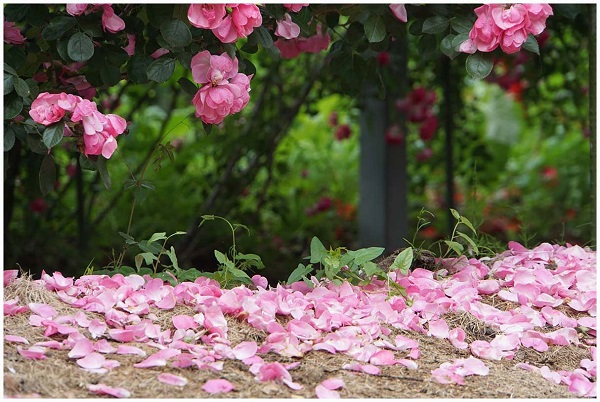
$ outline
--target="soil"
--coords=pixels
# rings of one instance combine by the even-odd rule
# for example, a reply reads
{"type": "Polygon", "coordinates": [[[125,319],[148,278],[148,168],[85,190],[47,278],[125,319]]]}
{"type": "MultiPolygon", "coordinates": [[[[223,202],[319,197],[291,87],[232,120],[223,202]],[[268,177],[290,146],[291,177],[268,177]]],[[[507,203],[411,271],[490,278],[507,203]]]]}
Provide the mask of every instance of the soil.
{"type": "MultiPolygon", "coordinates": [[[[300,362],[300,366],[289,370],[293,380],[303,385],[302,390],[293,390],[285,385],[274,382],[260,383],[241,361],[225,359],[223,371],[175,368],[170,366],[143,369],[134,368],[133,364],[145,359],[139,356],[110,354],[110,358],[119,361],[120,365],[104,374],[93,374],[81,369],[67,356],[68,350],[47,349],[45,360],[27,360],[18,353],[16,343],[4,341],[4,397],[78,398],[107,397],[90,394],[85,385],[102,383],[114,387],[123,387],[130,391],[132,398],[316,398],[315,387],[323,381],[335,377],[343,380],[346,386],[338,391],[343,398],[576,398],[564,384],[557,385],[546,380],[539,373],[515,368],[515,364],[522,362],[540,367],[544,365],[555,371],[576,369],[582,359],[589,357],[589,346],[551,346],[547,352],[540,353],[528,348],[520,348],[513,360],[485,361],[490,370],[487,376],[465,376],[465,385],[439,384],[432,379],[431,372],[443,363],[470,356],[469,351],[456,349],[447,340],[430,337],[420,333],[392,329],[390,340],[399,334],[418,341],[420,353],[417,369],[409,369],[400,365],[382,366],[380,375],[373,375],[341,369],[343,365],[355,361],[342,353],[333,354],[323,351],[311,351],[301,358],[289,358],[271,353],[261,356],[267,361],[277,361],[283,364],[300,362]],[[232,392],[210,395],[201,388],[208,379],[225,378],[236,386],[232,392]],[[170,373],[187,378],[188,384],[182,387],[167,385],[156,380],[160,373],[170,373]]],[[[34,285],[27,277],[19,278],[4,289],[4,300],[18,296],[21,304],[26,305],[31,302],[46,303],[54,307],[60,315],[74,315],[78,310],[60,301],[55,293],[34,285]]],[[[44,327],[31,327],[28,312],[4,317],[4,335],[18,335],[26,338],[31,344],[49,339],[43,335],[44,327]]],[[[491,331],[475,318],[467,314],[449,314],[444,317],[450,326],[460,324],[467,333],[467,342],[477,339],[490,339],[491,331]]],[[[228,338],[233,346],[245,340],[263,341],[266,334],[233,317],[227,317],[229,329],[228,338]]],[[[175,310],[167,311],[154,309],[164,330],[168,327],[169,317],[178,314],[189,314],[189,306],[176,306],[175,310]]],[[[151,354],[157,350],[143,343],[131,343],[151,354]]],[[[500,308],[501,303],[490,297],[486,302],[500,308]]],[[[100,317],[96,313],[85,312],[89,318],[100,317]]],[[[62,340],[65,336],[55,335],[51,339],[62,340]]],[[[116,347],[118,342],[108,341],[116,347]]]]}

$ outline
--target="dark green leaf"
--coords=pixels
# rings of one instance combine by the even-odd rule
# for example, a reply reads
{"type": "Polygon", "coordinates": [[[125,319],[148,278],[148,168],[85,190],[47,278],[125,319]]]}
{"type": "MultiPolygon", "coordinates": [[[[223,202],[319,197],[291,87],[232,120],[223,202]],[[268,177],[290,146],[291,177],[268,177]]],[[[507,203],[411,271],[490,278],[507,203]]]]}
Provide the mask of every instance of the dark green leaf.
{"type": "Polygon", "coordinates": [[[450,23],[453,30],[460,34],[464,33],[468,34],[473,27],[473,21],[469,18],[465,16],[458,16],[451,19],[450,23]]]}
{"type": "Polygon", "coordinates": [[[18,75],[14,68],[9,65],[10,64],[4,63],[4,69],[5,73],[7,73],[14,76],[18,76],[18,75]]]}
{"type": "Polygon", "coordinates": [[[170,272],[164,271],[166,272],[159,272],[150,276],[161,279],[166,282],[167,282],[172,286],[176,286],[178,283],[176,279],[170,272]]]}
{"type": "Polygon", "coordinates": [[[31,99],[35,99],[38,95],[40,91],[35,80],[29,78],[25,80],[29,88],[30,95],[31,99]]]}
{"type": "Polygon", "coordinates": [[[268,49],[274,46],[273,44],[273,40],[269,32],[265,27],[261,26],[260,26],[253,31],[256,32],[257,43],[261,45],[263,47],[267,49],[268,49]]]}
{"type": "Polygon", "coordinates": [[[100,177],[104,185],[107,190],[110,190],[111,184],[111,180],[110,175],[107,168],[107,160],[103,156],[99,156],[96,163],[97,169],[100,175],[100,177]]]}
{"type": "Polygon", "coordinates": [[[27,22],[32,25],[37,26],[41,26],[46,24],[50,14],[48,6],[45,4],[32,4],[29,9],[27,13],[27,22]]]}
{"type": "Polygon", "coordinates": [[[39,154],[45,155],[48,153],[48,149],[43,143],[41,137],[38,133],[27,133],[26,137],[26,141],[28,146],[32,152],[39,154]]]}
{"type": "Polygon", "coordinates": [[[461,232],[457,232],[456,234],[464,239],[470,244],[472,249],[475,254],[479,254],[479,250],[478,247],[474,241],[467,235],[461,232]]]}
{"type": "Polygon", "coordinates": [[[483,79],[491,73],[493,66],[493,59],[490,53],[477,52],[468,56],[466,62],[466,69],[469,74],[475,79],[483,79]]]}
{"type": "Polygon", "coordinates": [[[453,34],[449,34],[443,38],[440,44],[440,49],[442,53],[443,53],[452,59],[454,59],[459,53],[454,48],[452,42],[455,37],[455,35],[453,34]]]}
{"type": "Polygon", "coordinates": [[[208,123],[202,122],[203,128],[206,134],[209,135],[211,133],[213,125],[208,123]]]}
{"type": "Polygon", "coordinates": [[[325,17],[326,19],[326,23],[329,28],[333,28],[337,26],[339,22],[339,14],[335,12],[328,12],[325,17]]]}
{"type": "Polygon", "coordinates": [[[131,267],[127,266],[121,266],[117,272],[125,276],[131,275],[136,273],[135,269],[131,267]]]}
{"type": "Polygon", "coordinates": [[[536,38],[531,34],[529,34],[526,40],[523,44],[522,46],[524,49],[536,54],[539,55],[540,53],[539,45],[536,38]]]}
{"type": "Polygon", "coordinates": [[[92,41],[85,33],[77,32],[70,38],[68,43],[67,50],[69,56],[72,60],[77,61],[87,61],[93,56],[94,52],[94,46],[92,41]]]}
{"type": "Polygon", "coordinates": [[[46,127],[43,133],[42,139],[45,146],[50,149],[59,143],[62,139],[64,135],[64,126],[65,128],[64,122],[60,121],[59,122],[46,127]]]}
{"type": "Polygon", "coordinates": [[[143,84],[148,82],[147,70],[153,60],[150,56],[134,55],[128,62],[127,70],[130,80],[134,83],[139,84],[143,84]]]}
{"type": "Polygon", "coordinates": [[[437,51],[437,41],[435,35],[423,35],[419,40],[418,47],[420,55],[423,59],[427,59],[432,57],[436,55],[437,51]]]}
{"type": "Polygon", "coordinates": [[[371,15],[366,21],[364,25],[364,31],[367,39],[370,43],[379,42],[385,38],[386,34],[386,29],[385,24],[382,17],[378,15],[371,15]]]}
{"type": "Polygon", "coordinates": [[[134,195],[134,199],[141,204],[144,202],[148,195],[149,191],[150,190],[140,187],[135,187],[134,191],[133,189],[134,195]]]}
{"type": "Polygon", "coordinates": [[[552,4],[553,11],[557,14],[562,15],[571,20],[575,19],[582,11],[581,5],[577,4],[552,4]]]}
{"type": "Polygon", "coordinates": [[[423,26],[424,20],[420,19],[417,19],[413,21],[409,27],[409,33],[415,36],[419,36],[422,35],[423,31],[423,26]]]}
{"type": "Polygon", "coordinates": [[[13,91],[14,87],[14,80],[15,76],[12,75],[5,72],[4,73],[4,95],[6,95],[13,91]]]}
{"type": "Polygon", "coordinates": [[[422,32],[430,34],[435,34],[444,32],[448,28],[449,24],[449,20],[446,18],[438,15],[427,18],[423,23],[422,32]]]}
{"type": "Polygon", "coordinates": [[[43,159],[39,173],[40,188],[42,195],[48,194],[54,187],[56,179],[56,167],[53,156],[51,154],[47,154],[43,159]]]}
{"type": "Polygon", "coordinates": [[[119,67],[108,63],[105,63],[100,66],[100,76],[104,84],[108,86],[114,86],[119,83],[121,79],[121,75],[119,67]]]}
{"type": "Polygon", "coordinates": [[[142,181],[141,183],[141,187],[144,188],[151,190],[156,190],[155,186],[150,182],[148,181],[142,181]]]}
{"type": "Polygon", "coordinates": [[[51,20],[46,27],[42,30],[41,34],[44,39],[48,41],[56,40],[60,38],[72,28],[77,24],[76,19],[70,16],[60,16],[51,20]]]}
{"type": "Polygon", "coordinates": [[[7,152],[11,150],[14,145],[16,137],[15,128],[14,130],[14,125],[9,125],[5,124],[4,127],[4,152],[7,152]]]}
{"type": "Polygon", "coordinates": [[[19,96],[20,96],[25,99],[31,98],[30,97],[30,92],[29,87],[25,81],[21,78],[16,78],[14,81],[14,88],[19,96]]]}
{"type": "Polygon", "coordinates": [[[171,19],[173,14],[174,6],[173,4],[147,4],[145,7],[147,16],[150,24],[158,28],[166,19],[171,19]]]}
{"type": "Polygon", "coordinates": [[[360,249],[354,252],[354,261],[356,265],[362,265],[369,261],[371,261],[380,256],[384,252],[385,248],[379,247],[370,247],[368,248],[360,249]]]}
{"type": "Polygon", "coordinates": [[[255,44],[251,44],[247,42],[242,46],[240,50],[246,53],[253,54],[257,52],[258,50],[258,46],[255,44]]]}
{"type": "Polygon", "coordinates": [[[144,240],[139,242],[138,241],[138,246],[142,251],[156,255],[157,255],[163,250],[162,246],[156,243],[144,240]]]}
{"type": "Polygon", "coordinates": [[[68,52],[68,39],[65,38],[57,40],[56,44],[56,48],[59,55],[62,60],[69,63],[73,62],[73,60],[69,57],[68,52]]]}
{"type": "Polygon", "coordinates": [[[125,240],[127,244],[132,245],[137,243],[133,237],[123,232],[118,232],[125,240]]]}
{"type": "Polygon", "coordinates": [[[181,64],[185,69],[190,70],[191,68],[191,64],[192,56],[190,53],[186,52],[177,52],[176,55],[177,58],[181,64]]]}
{"type": "Polygon", "coordinates": [[[192,39],[191,33],[187,25],[181,20],[176,19],[174,20],[166,21],[161,24],[160,29],[162,35],[164,39],[168,42],[171,47],[183,47],[188,45],[191,43],[192,39]]]}
{"type": "Polygon", "coordinates": [[[3,9],[4,17],[5,21],[17,22],[21,20],[26,16],[29,11],[30,5],[28,4],[6,4],[3,9]]]}
{"type": "Polygon", "coordinates": [[[327,251],[321,241],[316,237],[316,236],[312,238],[310,246],[311,254],[310,262],[313,263],[317,263],[321,262],[321,260],[327,253],[327,251]]]}
{"type": "Polygon", "coordinates": [[[469,34],[467,33],[461,33],[457,35],[452,39],[452,45],[453,49],[457,52],[460,52],[460,45],[464,42],[469,39],[469,34]]]}
{"type": "Polygon", "coordinates": [[[79,159],[79,163],[80,165],[83,170],[95,171],[97,170],[96,163],[89,158],[84,155],[85,154],[80,154],[79,159]]]}
{"type": "Polygon", "coordinates": [[[149,65],[147,69],[147,75],[148,79],[159,83],[167,81],[172,75],[174,71],[175,67],[175,60],[170,58],[161,58],[156,60],[149,65]]]}
{"type": "MultiPolygon", "coordinates": [[[[11,69],[20,69],[24,65],[26,58],[26,53],[23,47],[18,46],[14,46],[4,51],[4,70],[8,72],[7,67],[8,65],[11,69]]],[[[15,71],[14,75],[17,75],[15,71]]]]}
{"type": "Polygon", "coordinates": [[[193,96],[194,95],[198,92],[198,88],[193,82],[188,79],[184,77],[183,77],[178,80],[178,82],[183,91],[193,96]]]}
{"type": "Polygon", "coordinates": [[[8,120],[13,118],[20,114],[22,110],[23,106],[23,100],[16,92],[12,92],[4,97],[4,120],[8,120]]]}

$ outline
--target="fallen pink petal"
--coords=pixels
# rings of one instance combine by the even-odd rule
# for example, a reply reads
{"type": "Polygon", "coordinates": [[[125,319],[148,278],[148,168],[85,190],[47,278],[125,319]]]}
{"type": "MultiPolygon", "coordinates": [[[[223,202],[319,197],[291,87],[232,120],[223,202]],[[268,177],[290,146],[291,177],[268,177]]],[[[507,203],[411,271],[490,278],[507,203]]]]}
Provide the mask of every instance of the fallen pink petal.
{"type": "Polygon", "coordinates": [[[128,398],[131,396],[131,392],[124,388],[120,387],[111,387],[104,384],[87,384],[86,386],[89,391],[95,394],[102,395],[109,395],[118,398],[128,398]]]}
{"type": "Polygon", "coordinates": [[[318,399],[340,399],[341,397],[339,392],[326,387],[324,385],[320,384],[315,387],[315,393],[318,399]]]}
{"type": "Polygon", "coordinates": [[[202,388],[206,392],[210,394],[227,393],[235,389],[234,385],[226,379],[211,379],[206,381],[202,388]]]}
{"type": "Polygon", "coordinates": [[[101,354],[96,352],[92,352],[79,359],[76,361],[79,366],[85,369],[101,369],[107,359],[101,354]]]}
{"type": "Polygon", "coordinates": [[[185,386],[188,382],[188,380],[184,377],[183,377],[168,373],[162,373],[156,378],[161,382],[170,385],[177,386],[181,386],[179,387],[185,386]]]}

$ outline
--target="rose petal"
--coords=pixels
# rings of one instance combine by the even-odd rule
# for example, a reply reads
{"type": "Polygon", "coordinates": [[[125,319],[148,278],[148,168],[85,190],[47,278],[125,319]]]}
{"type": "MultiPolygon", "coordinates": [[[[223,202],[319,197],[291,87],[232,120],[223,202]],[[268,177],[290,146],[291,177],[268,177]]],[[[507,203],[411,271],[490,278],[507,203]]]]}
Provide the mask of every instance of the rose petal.
{"type": "Polygon", "coordinates": [[[23,349],[19,346],[17,346],[17,350],[19,354],[28,359],[37,360],[43,360],[47,358],[45,354],[45,348],[40,346],[31,346],[31,347],[27,349],[23,349]]]}
{"type": "Polygon", "coordinates": [[[119,345],[118,344],[116,353],[119,354],[131,354],[138,355],[144,357],[146,356],[146,352],[143,350],[135,346],[127,345],[119,345]]]}
{"type": "Polygon", "coordinates": [[[352,363],[346,364],[342,366],[342,369],[356,371],[360,371],[369,374],[376,375],[380,374],[381,370],[376,366],[370,365],[363,365],[359,363],[356,362],[352,363]]]}
{"type": "Polygon", "coordinates": [[[244,341],[235,346],[232,350],[233,354],[237,360],[244,360],[251,357],[255,355],[258,349],[257,343],[253,341],[244,341]]]}
{"type": "Polygon", "coordinates": [[[188,380],[184,377],[183,377],[168,373],[162,373],[156,378],[161,382],[169,385],[180,386],[184,386],[187,384],[188,380]]]}
{"type": "Polygon", "coordinates": [[[173,316],[172,320],[175,328],[184,330],[197,328],[199,324],[195,321],[193,317],[185,315],[175,315],[177,316],[173,316]]]}
{"type": "Polygon", "coordinates": [[[324,387],[330,390],[334,390],[345,387],[346,386],[344,381],[338,378],[331,378],[325,380],[320,384],[324,386],[324,387]]]}
{"type": "Polygon", "coordinates": [[[56,311],[52,306],[42,303],[29,303],[28,306],[31,311],[39,316],[43,318],[50,319],[58,315],[56,311]]]}
{"type": "Polygon", "coordinates": [[[76,359],[82,358],[88,355],[94,351],[94,345],[90,340],[86,339],[81,339],[76,343],[68,354],[68,357],[76,359]]]}
{"type": "Polygon", "coordinates": [[[77,364],[81,367],[85,369],[101,369],[106,360],[102,354],[96,352],[92,352],[82,358],[77,360],[77,364]]]}
{"type": "Polygon", "coordinates": [[[144,360],[140,362],[133,365],[134,367],[139,368],[145,368],[162,366],[166,366],[167,362],[166,358],[163,357],[155,353],[144,360]]]}
{"type": "Polygon", "coordinates": [[[207,381],[202,387],[204,391],[210,394],[225,393],[229,392],[235,388],[234,385],[225,379],[212,379],[207,381]]]}
{"type": "Polygon", "coordinates": [[[372,355],[369,361],[371,364],[378,365],[393,365],[395,362],[395,358],[394,353],[388,350],[381,350],[372,355]]]}
{"type": "Polygon", "coordinates": [[[87,384],[87,388],[90,392],[101,395],[110,395],[119,398],[128,398],[132,395],[127,389],[120,387],[110,387],[104,384],[87,384]]]}
{"type": "Polygon", "coordinates": [[[25,338],[20,336],[12,335],[5,335],[4,340],[5,338],[5,341],[18,343],[29,344],[29,341],[25,338]]]}
{"type": "Polygon", "coordinates": [[[341,398],[340,393],[334,390],[331,390],[321,384],[320,384],[315,387],[315,393],[318,399],[339,399],[341,398]]]}

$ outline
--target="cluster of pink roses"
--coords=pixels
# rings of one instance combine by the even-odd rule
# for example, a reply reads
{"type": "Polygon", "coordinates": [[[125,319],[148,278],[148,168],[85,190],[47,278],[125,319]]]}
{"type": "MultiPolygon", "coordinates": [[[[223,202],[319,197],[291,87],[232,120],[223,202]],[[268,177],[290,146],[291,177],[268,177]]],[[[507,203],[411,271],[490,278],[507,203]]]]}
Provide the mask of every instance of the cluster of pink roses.
{"type": "MultiPolygon", "coordinates": [[[[116,137],[125,131],[127,124],[124,118],[114,114],[105,115],[99,112],[95,103],[75,95],[63,93],[55,94],[43,92],[32,102],[29,114],[35,122],[48,126],[61,121],[69,112],[71,123],[81,123],[83,130],[82,137],[85,155],[101,155],[107,159],[111,157],[117,147],[116,137]]],[[[65,135],[69,136],[74,135],[69,127],[65,124],[65,135]]]]}
{"type": "Polygon", "coordinates": [[[190,22],[194,27],[206,29],[210,29],[217,38],[223,43],[233,43],[239,38],[246,37],[253,32],[254,28],[259,27],[262,23],[262,17],[259,8],[253,4],[191,4],[188,10],[188,18],[190,22]]]}
{"type": "Polygon", "coordinates": [[[474,10],[478,17],[473,27],[469,33],[469,38],[460,45],[460,51],[471,54],[477,51],[490,52],[500,46],[503,52],[510,54],[518,52],[530,33],[538,36],[545,28],[546,20],[553,12],[550,4],[536,3],[534,4],[514,4],[510,5],[498,4],[486,4],[474,10]]]}
{"type": "Polygon", "coordinates": [[[102,24],[103,30],[113,33],[119,32],[125,28],[125,23],[120,17],[116,15],[110,4],[78,4],[70,3],[66,5],[66,11],[73,16],[78,16],[85,13],[86,15],[102,9],[103,13],[102,18],[102,24]]]}
{"type": "Polygon", "coordinates": [[[4,42],[11,44],[19,45],[24,43],[25,39],[21,33],[20,28],[16,27],[14,22],[6,21],[5,19],[4,24],[4,42]]]}
{"type": "Polygon", "coordinates": [[[193,57],[191,63],[192,76],[196,83],[203,85],[193,98],[192,102],[196,108],[196,117],[209,124],[217,124],[223,121],[226,116],[237,113],[243,109],[249,101],[250,81],[251,77],[238,72],[238,58],[231,59],[226,52],[220,55],[211,55],[206,49],[193,57]]]}

